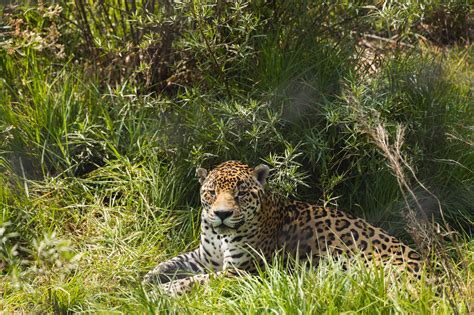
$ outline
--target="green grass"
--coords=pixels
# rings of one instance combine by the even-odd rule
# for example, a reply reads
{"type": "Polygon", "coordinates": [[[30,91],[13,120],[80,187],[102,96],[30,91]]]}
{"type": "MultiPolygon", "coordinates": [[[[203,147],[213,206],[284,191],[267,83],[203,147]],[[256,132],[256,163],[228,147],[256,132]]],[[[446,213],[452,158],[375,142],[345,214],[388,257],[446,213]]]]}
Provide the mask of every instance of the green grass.
{"type": "MultiPolygon", "coordinates": [[[[290,273],[280,264],[276,263],[258,276],[249,276],[233,279],[216,279],[209,286],[197,288],[188,295],[172,298],[164,295],[158,290],[141,288],[136,280],[137,274],[133,269],[138,267],[135,263],[141,255],[141,249],[122,242],[117,242],[113,249],[107,250],[107,260],[98,259],[100,244],[90,249],[91,253],[81,259],[89,262],[87,268],[81,268],[81,273],[69,276],[67,281],[61,279],[62,272],[58,275],[46,277],[41,281],[15,288],[15,294],[9,294],[3,303],[15,310],[46,311],[137,313],[153,312],[188,313],[202,312],[207,314],[222,313],[278,313],[282,314],[305,313],[331,313],[352,312],[368,314],[379,313],[396,313],[451,314],[454,307],[449,303],[446,293],[450,290],[443,277],[437,285],[430,283],[424,276],[422,280],[415,281],[406,274],[396,270],[373,267],[368,269],[361,264],[354,263],[344,270],[340,264],[328,259],[315,269],[298,266],[290,273]],[[40,288],[33,287],[40,284],[40,288]]],[[[465,313],[469,302],[466,296],[454,295],[454,305],[461,313],[465,313]]],[[[473,277],[459,269],[460,276],[473,277]]],[[[14,288],[5,288],[7,293],[14,288]]]]}
{"type": "MultiPolygon", "coordinates": [[[[102,55],[93,55],[76,26],[61,18],[74,19],[77,10],[62,1],[62,15],[27,4],[4,16],[24,19],[20,34],[15,35],[14,24],[2,24],[9,32],[0,35],[5,42],[0,51],[0,309],[4,312],[204,313],[418,313],[435,314],[467,313],[473,284],[474,246],[472,239],[474,216],[474,107],[472,95],[472,47],[462,40],[466,4],[460,0],[443,4],[429,0],[424,8],[418,4],[375,6],[345,3],[329,5],[314,2],[312,11],[302,5],[270,7],[240,2],[226,5],[219,17],[212,5],[193,12],[186,2],[172,13],[185,18],[178,24],[163,11],[128,16],[115,33],[110,27],[92,27],[92,35],[102,55]],[[264,162],[272,167],[268,187],[302,200],[336,203],[343,210],[365,218],[412,244],[403,214],[406,206],[395,176],[362,125],[372,127],[383,122],[392,138],[398,123],[407,127],[402,151],[421,183],[439,198],[446,220],[459,237],[456,244],[448,240],[444,251],[449,255],[460,290],[454,289],[437,256],[437,273],[429,271],[421,281],[409,281],[403,272],[375,267],[366,269],[356,262],[346,270],[330,259],[317,269],[299,267],[289,272],[278,262],[257,276],[234,279],[217,279],[185,296],[173,298],[140,287],[141,277],[157,263],[198,245],[200,209],[195,167],[210,167],[232,158],[254,165],[264,162]],[[148,25],[180,27],[180,36],[173,43],[167,66],[173,75],[156,82],[148,76],[155,66],[146,59],[140,64],[125,64],[124,60],[160,41],[165,33],[146,34],[148,25]],[[377,72],[367,71],[359,35],[367,33],[390,39],[377,54],[377,72]],[[137,46],[130,42],[130,24],[144,28],[144,34],[137,46]],[[52,24],[59,26],[60,37],[51,35],[52,24]],[[436,47],[420,37],[451,46],[436,47]],[[188,66],[191,79],[181,77],[188,66]],[[27,29],[40,37],[23,36],[27,29]],[[430,28],[419,29],[428,20],[430,28]],[[392,49],[396,40],[404,43],[392,49]]],[[[432,198],[411,176],[408,181],[427,212],[441,222],[432,198]]]]}

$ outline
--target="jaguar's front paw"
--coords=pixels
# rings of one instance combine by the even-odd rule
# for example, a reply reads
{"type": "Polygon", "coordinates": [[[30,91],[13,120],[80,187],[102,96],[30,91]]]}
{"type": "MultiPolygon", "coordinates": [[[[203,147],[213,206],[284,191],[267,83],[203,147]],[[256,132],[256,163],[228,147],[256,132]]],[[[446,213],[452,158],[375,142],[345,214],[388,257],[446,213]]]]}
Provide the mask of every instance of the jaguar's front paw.
{"type": "Polygon", "coordinates": [[[164,293],[170,296],[177,296],[190,292],[193,286],[194,282],[190,279],[178,279],[180,280],[176,280],[166,283],[160,284],[159,287],[164,293]]]}
{"type": "Polygon", "coordinates": [[[161,273],[150,271],[144,277],[142,281],[142,284],[157,284],[162,283],[162,284],[170,282],[173,278],[171,276],[161,273]]]}

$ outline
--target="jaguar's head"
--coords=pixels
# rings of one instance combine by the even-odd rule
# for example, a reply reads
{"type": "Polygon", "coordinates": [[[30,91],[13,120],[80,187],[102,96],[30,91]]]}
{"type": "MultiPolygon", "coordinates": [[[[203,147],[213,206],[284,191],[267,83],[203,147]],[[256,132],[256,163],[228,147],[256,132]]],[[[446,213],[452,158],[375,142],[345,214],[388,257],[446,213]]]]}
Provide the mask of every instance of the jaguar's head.
{"type": "Polygon", "coordinates": [[[266,178],[269,172],[268,166],[262,165],[252,168],[247,165],[237,161],[228,161],[219,165],[209,172],[202,168],[198,168],[197,173],[201,186],[200,194],[203,207],[203,211],[202,218],[220,234],[231,234],[241,229],[245,228],[245,224],[251,224],[261,209],[262,202],[264,195],[264,186],[266,178]]]}

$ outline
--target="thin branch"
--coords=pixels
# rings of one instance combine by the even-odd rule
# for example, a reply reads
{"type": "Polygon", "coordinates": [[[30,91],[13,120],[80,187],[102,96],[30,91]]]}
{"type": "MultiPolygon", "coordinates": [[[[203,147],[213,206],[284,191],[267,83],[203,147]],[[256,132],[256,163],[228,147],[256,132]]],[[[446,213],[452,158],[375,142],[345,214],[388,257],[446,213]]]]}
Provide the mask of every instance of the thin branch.
{"type": "Polygon", "coordinates": [[[192,12],[193,16],[197,22],[198,24],[198,30],[205,43],[207,49],[213,61],[214,66],[218,74],[221,81],[223,81],[225,86],[228,97],[230,98],[231,96],[230,88],[229,88],[227,80],[225,80],[225,75],[215,56],[215,53],[212,48],[203,30],[204,27],[201,19],[199,15],[199,18],[197,12],[196,7],[195,0],[193,0],[192,7],[192,12]]]}

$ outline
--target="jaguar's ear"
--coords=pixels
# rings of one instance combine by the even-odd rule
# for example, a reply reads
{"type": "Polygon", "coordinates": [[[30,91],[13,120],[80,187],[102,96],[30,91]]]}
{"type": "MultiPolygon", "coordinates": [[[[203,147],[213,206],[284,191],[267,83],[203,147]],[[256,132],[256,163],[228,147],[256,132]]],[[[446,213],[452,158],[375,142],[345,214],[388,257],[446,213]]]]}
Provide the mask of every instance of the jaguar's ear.
{"type": "Polygon", "coordinates": [[[207,176],[208,173],[206,169],[202,168],[198,168],[196,171],[196,176],[197,176],[200,183],[202,185],[207,176]]]}
{"type": "Polygon", "coordinates": [[[264,164],[259,164],[261,165],[256,166],[254,170],[254,175],[258,181],[261,185],[264,185],[266,181],[266,179],[269,173],[269,168],[268,166],[264,164]]]}

